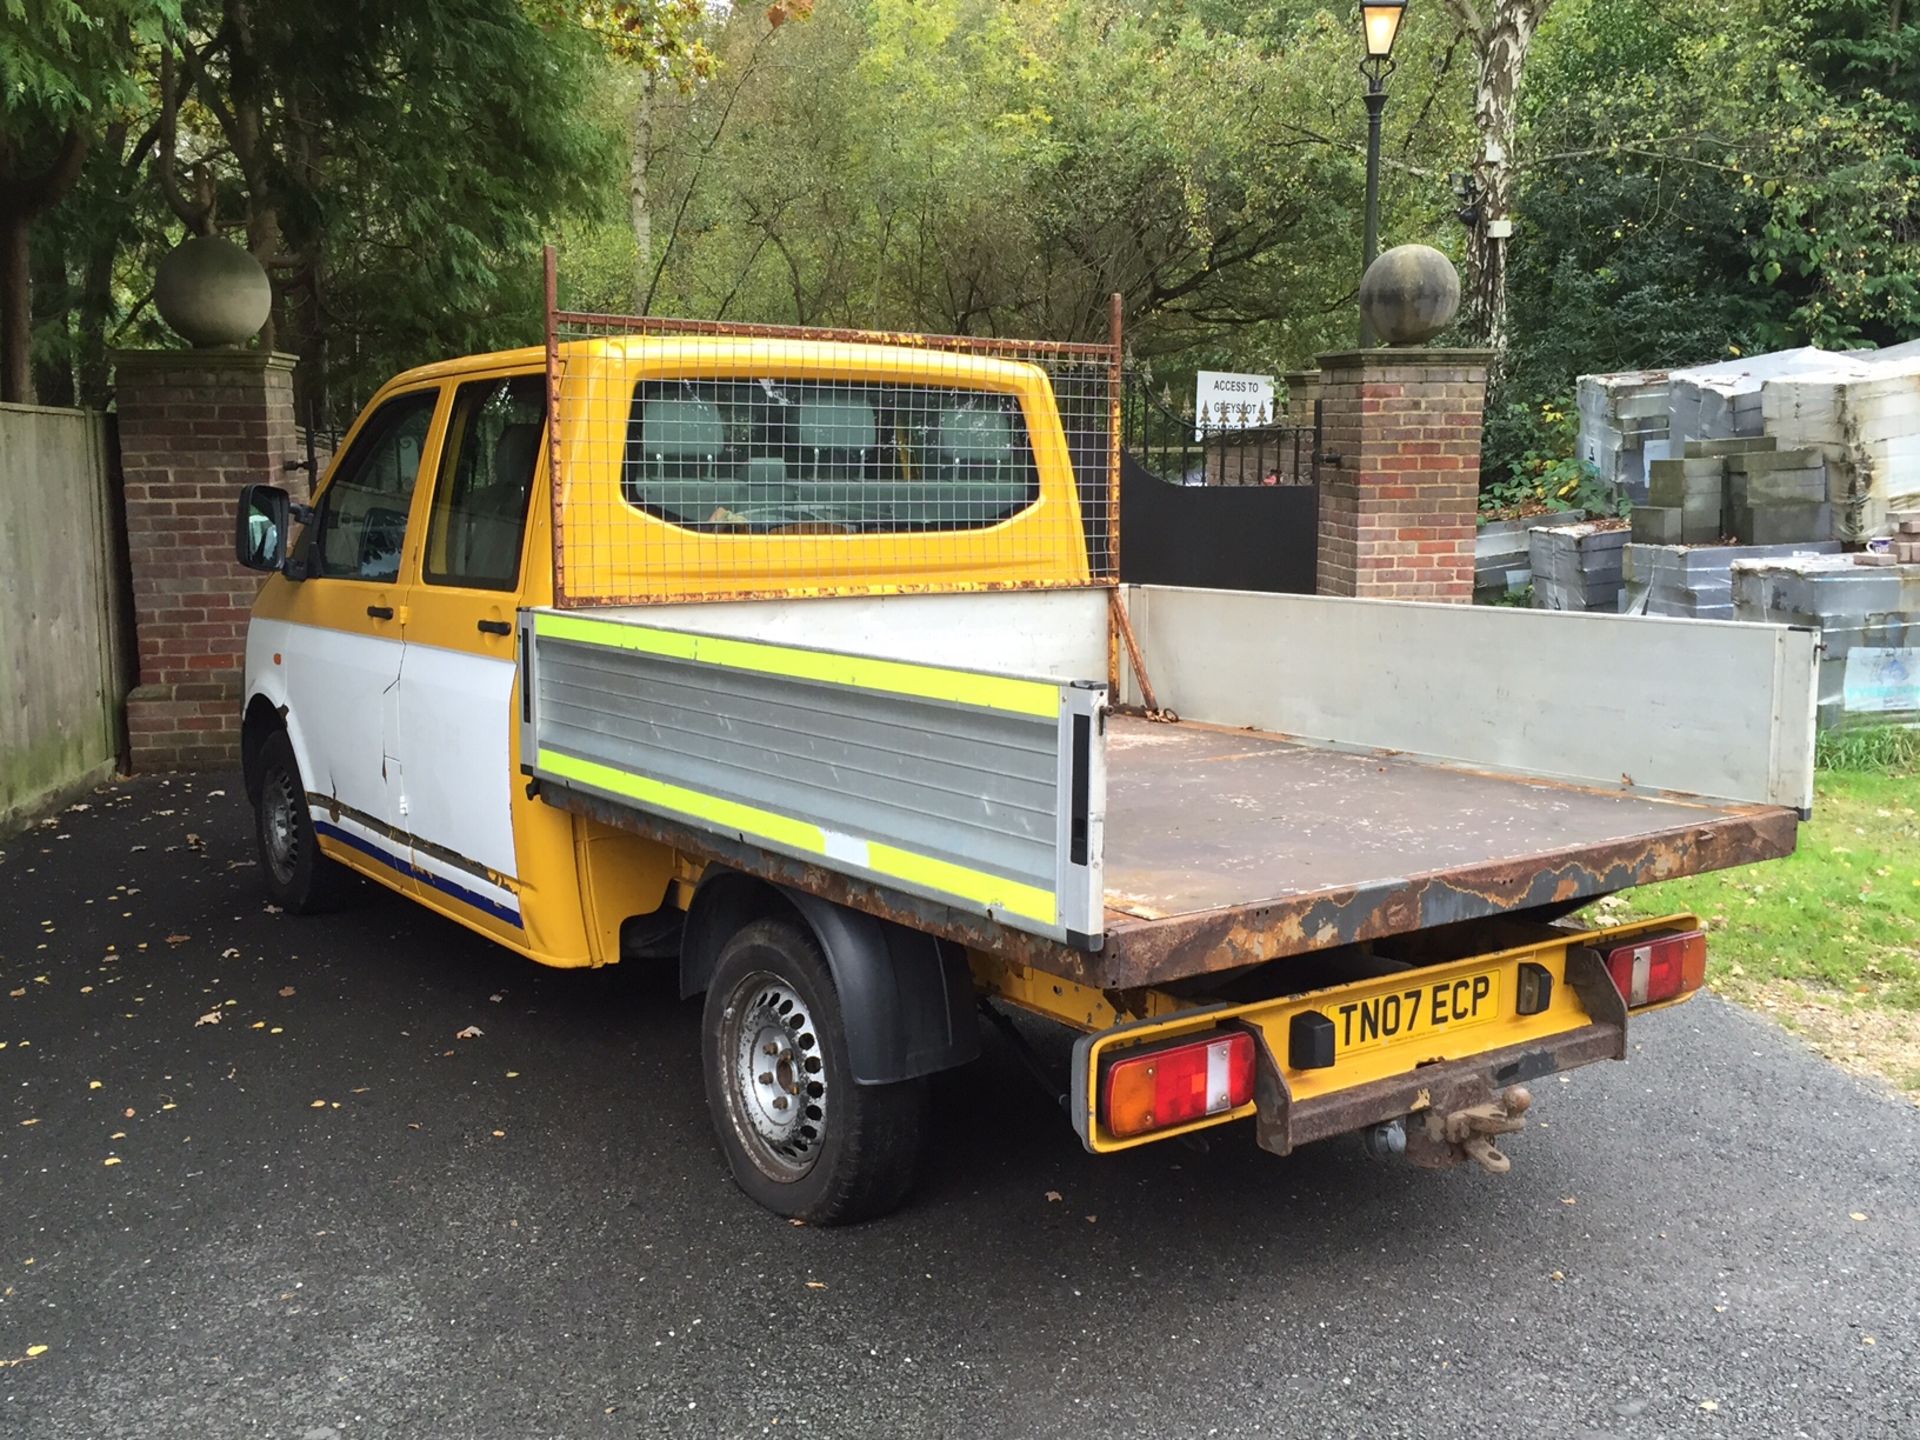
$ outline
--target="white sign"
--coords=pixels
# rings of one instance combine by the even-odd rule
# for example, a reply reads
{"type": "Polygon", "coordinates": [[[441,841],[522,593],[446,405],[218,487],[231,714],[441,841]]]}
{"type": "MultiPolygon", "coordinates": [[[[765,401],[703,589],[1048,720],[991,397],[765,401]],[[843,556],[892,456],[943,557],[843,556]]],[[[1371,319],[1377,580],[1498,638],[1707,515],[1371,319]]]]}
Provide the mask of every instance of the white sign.
{"type": "Polygon", "coordinates": [[[1204,438],[1206,432],[1274,423],[1274,378],[1268,375],[1199,371],[1196,377],[1196,440],[1204,438]]]}
{"type": "Polygon", "coordinates": [[[1846,656],[1843,684],[1843,707],[1849,713],[1882,713],[1920,710],[1920,647],[1855,647],[1846,656]]]}

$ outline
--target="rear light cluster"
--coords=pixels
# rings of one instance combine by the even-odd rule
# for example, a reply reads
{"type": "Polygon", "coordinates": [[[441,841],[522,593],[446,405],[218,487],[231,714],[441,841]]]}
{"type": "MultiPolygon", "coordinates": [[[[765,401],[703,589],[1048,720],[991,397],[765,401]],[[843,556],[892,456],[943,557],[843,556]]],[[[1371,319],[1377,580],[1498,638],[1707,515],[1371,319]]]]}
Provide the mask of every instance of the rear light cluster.
{"type": "Polygon", "coordinates": [[[1704,981],[1706,959],[1706,934],[1701,930],[1645,935],[1607,951],[1605,963],[1614,983],[1630,1008],[1670,1000],[1698,989],[1704,981]]]}
{"type": "Polygon", "coordinates": [[[1200,1039],[1129,1051],[1108,1066],[1101,1089],[1102,1120],[1109,1134],[1125,1137],[1179,1125],[1232,1110],[1252,1101],[1254,1088],[1254,1048],[1252,1036],[1244,1031],[1225,1033],[1215,1031],[1200,1039]]]}

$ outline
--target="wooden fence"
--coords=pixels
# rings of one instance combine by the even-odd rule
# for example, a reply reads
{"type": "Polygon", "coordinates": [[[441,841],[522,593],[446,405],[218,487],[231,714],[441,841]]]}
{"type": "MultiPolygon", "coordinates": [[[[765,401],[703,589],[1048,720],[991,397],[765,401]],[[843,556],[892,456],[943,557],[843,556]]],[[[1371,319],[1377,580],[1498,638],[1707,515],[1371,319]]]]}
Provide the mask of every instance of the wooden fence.
{"type": "Polygon", "coordinates": [[[96,412],[0,404],[0,835],[60,796],[110,772],[122,751],[123,703],[131,678],[125,556],[113,478],[114,452],[106,417],[96,412]]]}

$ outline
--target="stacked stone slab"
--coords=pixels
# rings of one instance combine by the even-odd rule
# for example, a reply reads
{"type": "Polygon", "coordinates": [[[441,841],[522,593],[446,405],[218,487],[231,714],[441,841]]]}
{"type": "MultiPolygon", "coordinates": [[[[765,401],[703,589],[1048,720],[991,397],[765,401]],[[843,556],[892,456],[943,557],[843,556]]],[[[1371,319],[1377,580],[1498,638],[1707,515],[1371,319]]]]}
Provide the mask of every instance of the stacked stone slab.
{"type": "Polygon", "coordinates": [[[1889,724],[1920,725],[1920,565],[1867,566],[1856,555],[1740,560],[1732,568],[1735,619],[1817,627],[1821,633],[1818,722],[1822,730],[1889,724]]]}
{"type": "Polygon", "coordinates": [[[1825,541],[1776,546],[1669,546],[1628,543],[1622,557],[1623,588],[1619,608],[1626,613],[1705,619],[1733,619],[1732,566],[1738,561],[1786,559],[1798,555],[1836,554],[1840,548],[1837,542],[1825,541]]]}
{"type": "Polygon", "coordinates": [[[1575,510],[1488,523],[1478,529],[1475,539],[1475,603],[1495,603],[1532,583],[1530,535],[1534,529],[1577,522],[1584,518],[1584,511],[1575,510]]]}
{"type": "Polygon", "coordinates": [[[1633,508],[1632,531],[1635,542],[1657,544],[1713,544],[1722,539],[1727,470],[1724,456],[1699,456],[1655,461],[1649,467],[1649,504],[1633,508]]]}
{"type": "Polygon", "coordinates": [[[1823,454],[1813,449],[1780,450],[1773,436],[1753,436],[1687,442],[1682,458],[1653,462],[1650,468],[1649,504],[1633,511],[1634,540],[1646,544],[1713,544],[1725,538],[1746,545],[1773,545],[1832,538],[1833,514],[1827,499],[1827,474],[1823,454]]]}
{"type": "Polygon", "coordinates": [[[1905,564],[1920,563],[1920,510],[1893,512],[1889,517],[1895,531],[1890,552],[1897,562],[1905,564]]]}
{"type": "Polygon", "coordinates": [[[1534,608],[1567,611],[1616,611],[1622,582],[1622,553],[1629,537],[1629,530],[1588,523],[1567,526],[1535,528],[1530,537],[1534,608]]]}
{"type": "Polygon", "coordinates": [[[1669,382],[1665,371],[1648,371],[1581,376],[1577,383],[1580,458],[1597,469],[1601,479],[1638,501],[1647,498],[1647,463],[1669,456],[1669,382]]]}

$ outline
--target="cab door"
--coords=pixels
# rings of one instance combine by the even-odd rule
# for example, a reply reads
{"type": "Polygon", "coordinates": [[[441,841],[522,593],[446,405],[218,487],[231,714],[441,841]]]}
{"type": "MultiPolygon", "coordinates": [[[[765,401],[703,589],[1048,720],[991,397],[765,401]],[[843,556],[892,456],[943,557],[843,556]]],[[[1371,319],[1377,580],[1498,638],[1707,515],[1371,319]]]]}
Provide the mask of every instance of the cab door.
{"type": "Polygon", "coordinates": [[[416,480],[430,459],[441,388],[433,385],[391,396],[365,417],[334,468],[302,542],[300,582],[291,586],[274,649],[284,655],[289,723],[316,827],[323,839],[395,872],[389,879],[405,887],[408,871],[404,846],[394,840],[398,792],[399,689],[406,621],[402,575],[416,480]]]}
{"type": "Polygon", "coordinates": [[[408,640],[399,684],[399,750],[404,789],[399,801],[417,883],[465,907],[464,916],[508,940],[524,944],[513,807],[516,657],[514,623],[525,556],[528,507],[544,447],[546,396],[545,376],[535,373],[471,379],[456,386],[430,495],[417,510],[425,525],[417,577],[408,592],[408,640]]]}

